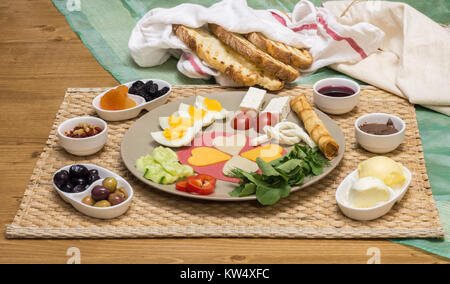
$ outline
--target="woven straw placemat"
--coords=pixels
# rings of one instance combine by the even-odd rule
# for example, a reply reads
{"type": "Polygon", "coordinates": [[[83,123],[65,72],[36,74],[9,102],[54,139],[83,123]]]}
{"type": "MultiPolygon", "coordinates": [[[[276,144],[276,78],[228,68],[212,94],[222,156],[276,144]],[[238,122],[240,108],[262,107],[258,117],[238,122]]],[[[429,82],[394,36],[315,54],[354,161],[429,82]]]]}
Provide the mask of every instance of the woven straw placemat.
{"type": "MultiPolygon", "coordinates": [[[[70,155],[59,146],[56,134],[57,126],[66,119],[83,115],[95,115],[91,105],[92,98],[105,89],[69,89],[57,115],[48,140],[35,168],[16,216],[5,232],[8,238],[126,238],[149,237],[228,237],[313,238],[436,238],[444,235],[428,180],[414,107],[405,100],[372,87],[363,87],[359,106],[349,113],[339,116],[331,116],[339,125],[346,137],[346,150],[344,158],[340,164],[328,177],[305,189],[292,194],[275,205],[266,207],[259,205],[257,201],[243,202],[211,202],[187,199],[153,189],[134,178],[127,170],[121,160],[120,145],[125,132],[138,118],[129,121],[109,123],[109,139],[103,150],[92,156],[81,158],[70,155]],[[403,119],[407,125],[405,141],[398,149],[386,155],[400,162],[410,169],[413,174],[413,182],[401,203],[396,205],[387,215],[374,221],[362,222],[346,218],[338,209],[335,199],[335,190],[344,177],[356,168],[361,161],[374,156],[358,146],[354,137],[354,121],[358,116],[372,112],[385,112],[395,114],[403,119]],[[131,208],[124,216],[108,221],[95,219],[83,215],[61,199],[53,188],[51,178],[55,171],[68,164],[89,162],[100,165],[113,171],[127,179],[136,190],[131,208]]],[[[236,89],[202,85],[198,86],[174,86],[170,101],[184,97],[236,89]]],[[[287,86],[279,95],[294,95],[304,92],[311,98],[312,89],[308,86],[287,86]]]]}

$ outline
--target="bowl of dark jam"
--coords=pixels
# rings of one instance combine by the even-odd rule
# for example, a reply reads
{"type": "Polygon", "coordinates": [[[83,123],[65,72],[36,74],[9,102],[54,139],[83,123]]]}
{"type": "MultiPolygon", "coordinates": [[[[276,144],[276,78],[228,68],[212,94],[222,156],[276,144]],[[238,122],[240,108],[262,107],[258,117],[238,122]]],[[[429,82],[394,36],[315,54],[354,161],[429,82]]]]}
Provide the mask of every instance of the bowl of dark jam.
{"type": "Polygon", "coordinates": [[[360,85],[351,80],[343,78],[328,78],[316,82],[313,87],[314,93],[314,104],[323,111],[329,114],[335,114],[337,115],[346,113],[351,111],[359,103],[360,85]]]}

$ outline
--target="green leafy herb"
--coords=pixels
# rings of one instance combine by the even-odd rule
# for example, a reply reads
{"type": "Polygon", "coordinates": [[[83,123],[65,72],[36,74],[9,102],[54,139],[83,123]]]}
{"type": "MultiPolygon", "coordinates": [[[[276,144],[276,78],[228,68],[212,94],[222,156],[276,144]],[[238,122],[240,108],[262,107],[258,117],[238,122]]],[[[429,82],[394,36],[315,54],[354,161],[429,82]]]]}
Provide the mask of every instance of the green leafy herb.
{"type": "Polygon", "coordinates": [[[319,152],[317,148],[312,149],[311,147],[297,144],[290,153],[268,163],[258,157],[256,161],[262,174],[253,173],[249,173],[241,169],[232,169],[231,176],[241,180],[240,184],[229,194],[234,197],[243,197],[255,194],[258,201],[264,205],[272,205],[278,202],[282,198],[288,197],[292,186],[301,185],[304,181],[305,177],[320,175],[323,171],[323,167],[329,164],[325,157],[319,152]]]}
{"type": "Polygon", "coordinates": [[[231,192],[230,191],[230,196],[237,197],[244,197],[249,196],[255,194],[256,190],[256,185],[253,183],[245,183],[247,184],[242,184],[237,187],[231,192]]]}

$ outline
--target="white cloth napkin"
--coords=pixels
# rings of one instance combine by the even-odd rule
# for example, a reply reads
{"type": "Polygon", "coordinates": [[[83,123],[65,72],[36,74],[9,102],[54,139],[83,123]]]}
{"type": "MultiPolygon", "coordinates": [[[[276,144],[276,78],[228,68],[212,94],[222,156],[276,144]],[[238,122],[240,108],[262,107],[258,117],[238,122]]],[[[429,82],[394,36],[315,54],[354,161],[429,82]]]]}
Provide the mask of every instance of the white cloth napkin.
{"type": "Polygon", "coordinates": [[[415,104],[420,104],[450,116],[450,29],[441,26],[407,4],[401,3],[378,1],[357,2],[352,5],[342,18],[340,16],[350,3],[350,1],[328,1],[323,4],[336,18],[342,25],[352,25],[362,22],[368,22],[382,29],[386,34],[378,52],[371,54],[365,59],[355,64],[347,63],[333,64],[331,68],[405,98],[415,104]]]}
{"type": "Polygon", "coordinates": [[[299,1],[290,15],[288,16],[277,10],[256,10],[248,7],[245,0],[225,0],[208,7],[192,4],[182,4],[171,9],[155,8],[148,12],[137,24],[133,31],[129,40],[129,48],[131,55],[137,64],[143,67],[150,67],[162,64],[172,55],[179,57],[178,70],[189,77],[206,79],[213,75],[220,85],[234,85],[232,82],[202,61],[177,38],[172,31],[172,24],[180,24],[196,28],[205,26],[209,23],[215,23],[230,31],[240,33],[259,32],[276,41],[300,48],[305,47],[309,48],[314,60],[312,67],[304,72],[311,72],[333,63],[350,62],[355,63],[366,57],[377,50],[381,43],[384,35],[382,30],[370,24],[361,22],[353,25],[340,24],[326,8],[316,7],[309,1],[299,1]]]}

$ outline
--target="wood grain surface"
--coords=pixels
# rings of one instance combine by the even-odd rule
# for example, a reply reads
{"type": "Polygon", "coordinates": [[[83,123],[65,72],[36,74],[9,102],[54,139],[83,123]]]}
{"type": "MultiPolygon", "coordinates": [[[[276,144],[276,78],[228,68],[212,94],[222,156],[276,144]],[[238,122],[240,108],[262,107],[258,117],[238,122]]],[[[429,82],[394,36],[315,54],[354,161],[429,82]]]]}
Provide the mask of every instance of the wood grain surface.
{"type": "Polygon", "coordinates": [[[0,158],[0,188],[2,195],[0,199],[0,263],[66,263],[70,257],[66,255],[69,248],[76,247],[81,251],[81,263],[367,263],[371,257],[368,250],[374,247],[380,249],[380,263],[448,263],[448,260],[417,249],[381,240],[307,240],[263,239],[147,239],[125,240],[4,240],[5,225],[11,223],[40,152],[43,148],[58,108],[68,87],[101,87],[117,85],[116,80],[98,64],[90,53],[49,0],[5,0],[0,2],[0,91],[0,158]]]}

